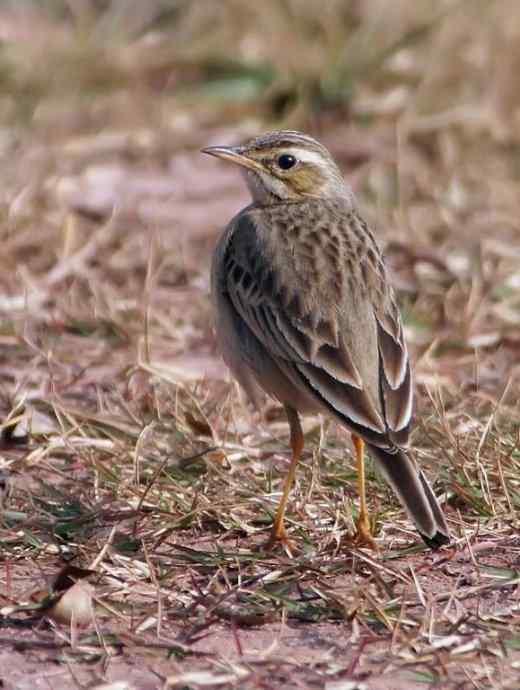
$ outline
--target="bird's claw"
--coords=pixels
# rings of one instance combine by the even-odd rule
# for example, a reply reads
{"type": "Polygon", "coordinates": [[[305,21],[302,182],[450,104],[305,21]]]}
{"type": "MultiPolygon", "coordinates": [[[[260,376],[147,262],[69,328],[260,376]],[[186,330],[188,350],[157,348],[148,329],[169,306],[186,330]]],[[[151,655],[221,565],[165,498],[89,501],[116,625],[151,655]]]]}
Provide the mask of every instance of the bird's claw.
{"type": "Polygon", "coordinates": [[[357,547],[366,547],[375,551],[379,550],[372,534],[370,522],[367,515],[360,516],[356,522],[356,532],[351,542],[357,547]]]}
{"type": "Polygon", "coordinates": [[[263,547],[265,551],[271,551],[281,546],[282,546],[288,556],[293,557],[298,553],[298,548],[288,536],[284,528],[280,529],[273,529],[267,542],[263,547]]]}

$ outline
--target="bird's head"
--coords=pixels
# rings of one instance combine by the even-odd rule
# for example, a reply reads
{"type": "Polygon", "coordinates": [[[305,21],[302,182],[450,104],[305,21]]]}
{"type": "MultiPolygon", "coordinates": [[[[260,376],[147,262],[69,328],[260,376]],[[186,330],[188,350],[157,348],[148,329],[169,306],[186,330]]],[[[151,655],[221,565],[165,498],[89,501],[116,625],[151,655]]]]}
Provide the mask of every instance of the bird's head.
{"type": "Polygon", "coordinates": [[[245,173],[248,186],[255,202],[265,204],[282,201],[296,201],[311,197],[318,198],[330,198],[345,197],[348,193],[341,172],[325,147],[311,137],[299,132],[286,130],[267,133],[241,146],[214,146],[203,149],[202,152],[233,162],[241,166],[245,173]]]}

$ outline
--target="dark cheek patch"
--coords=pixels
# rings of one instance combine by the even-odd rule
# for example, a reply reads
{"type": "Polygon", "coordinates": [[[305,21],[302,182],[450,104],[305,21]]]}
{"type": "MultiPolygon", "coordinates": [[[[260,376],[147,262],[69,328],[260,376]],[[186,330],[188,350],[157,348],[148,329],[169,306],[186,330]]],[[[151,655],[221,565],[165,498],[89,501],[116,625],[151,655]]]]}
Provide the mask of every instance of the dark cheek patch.
{"type": "Polygon", "coordinates": [[[294,188],[300,193],[311,193],[321,189],[324,182],[322,174],[316,167],[303,164],[302,163],[294,174],[291,181],[294,188]]]}

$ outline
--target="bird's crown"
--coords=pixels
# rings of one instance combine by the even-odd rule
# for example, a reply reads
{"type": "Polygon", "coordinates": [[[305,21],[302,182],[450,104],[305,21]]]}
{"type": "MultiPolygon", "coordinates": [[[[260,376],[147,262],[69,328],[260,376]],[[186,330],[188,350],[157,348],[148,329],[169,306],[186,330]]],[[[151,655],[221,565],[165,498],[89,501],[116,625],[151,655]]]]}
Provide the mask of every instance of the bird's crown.
{"type": "Polygon", "coordinates": [[[203,150],[207,153],[237,163],[246,171],[246,178],[253,197],[257,202],[266,203],[287,200],[296,200],[308,197],[327,198],[344,196],[348,194],[341,174],[331,155],[325,147],[309,135],[294,130],[281,130],[267,133],[253,139],[244,145],[231,147],[211,147],[203,150]]]}

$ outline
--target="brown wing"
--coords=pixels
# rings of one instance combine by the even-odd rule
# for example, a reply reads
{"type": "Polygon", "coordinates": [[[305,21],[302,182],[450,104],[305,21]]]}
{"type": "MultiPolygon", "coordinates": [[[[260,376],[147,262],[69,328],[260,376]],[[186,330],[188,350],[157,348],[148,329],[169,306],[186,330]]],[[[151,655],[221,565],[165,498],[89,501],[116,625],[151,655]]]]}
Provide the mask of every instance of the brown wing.
{"type": "Polygon", "coordinates": [[[386,448],[406,444],[412,408],[412,392],[409,362],[398,311],[387,283],[383,264],[375,241],[360,219],[352,214],[340,213],[333,207],[324,215],[320,212],[313,223],[314,206],[310,203],[293,205],[289,224],[285,213],[282,223],[278,210],[250,209],[238,216],[230,229],[223,257],[225,288],[238,315],[295,385],[305,388],[322,406],[371,443],[386,448]]]}

